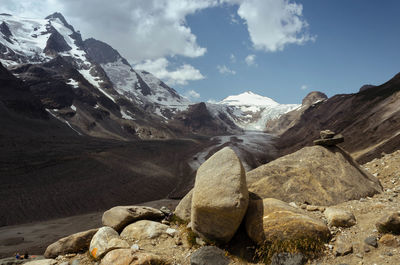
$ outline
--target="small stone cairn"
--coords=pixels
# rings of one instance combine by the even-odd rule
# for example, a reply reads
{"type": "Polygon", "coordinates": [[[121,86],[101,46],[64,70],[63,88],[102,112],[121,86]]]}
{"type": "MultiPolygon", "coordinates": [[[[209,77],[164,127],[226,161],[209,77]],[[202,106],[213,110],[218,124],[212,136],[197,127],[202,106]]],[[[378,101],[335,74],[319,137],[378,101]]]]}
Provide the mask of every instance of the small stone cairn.
{"type": "Polygon", "coordinates": [[[324,131],[320,131],[320,139],[314,140],[314,145],[318,145],[330,147],[330,146],[334,146],[336,145],[344,142],[344,137],[340,134],[334,134],[336,133],[330,130],[322,130],[324,131]]]}

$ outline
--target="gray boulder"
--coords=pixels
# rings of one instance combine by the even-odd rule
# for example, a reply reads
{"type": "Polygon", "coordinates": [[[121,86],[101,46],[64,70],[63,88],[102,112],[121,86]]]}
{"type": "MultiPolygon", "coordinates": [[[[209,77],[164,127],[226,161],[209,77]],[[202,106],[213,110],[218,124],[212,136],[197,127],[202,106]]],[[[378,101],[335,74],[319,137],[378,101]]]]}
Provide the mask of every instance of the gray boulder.
{"type": "Polygon", "coordinates": [[[226,256],[224,251],[214,246],[206,246],[197,250],[191,255],[190,260],[190,264],[193,265],[228,265],[230,261],[226,256]]]}
{"type": "Polygon", "coordinates": [[[108,226],[119,232],[123,230],[127,225],[139,220],[160,220],[165,216],[161,211],[151,207],[141,206],[117,206],[105,211],[102,218],[102,222],[104,226],[108,226]]]}
{"type": "Polygon", "coordinates": [[[192,200],[191,217],[192,229],[203,238],[216,241],[220,243],[226,243],[232,238],[242,221],[247,209],[249,197],[246,182],[246,178],[244,169],[239,159],[231,148],[226,147],[216,153],[200,166],[197,172],[192,200]]]}
{"type": "Polygon", "coordinates": [[[52,244],[48,246],[44,254],[45,258],[55,258],[60,255],[63,255],[71,253],[77,253],[86,251],[89,247],[91,240],[93,236],[99,229],[93,229],[91,230],[85,231],[78,233],[73,234],[69,236],[62,238],[52,244]]]}

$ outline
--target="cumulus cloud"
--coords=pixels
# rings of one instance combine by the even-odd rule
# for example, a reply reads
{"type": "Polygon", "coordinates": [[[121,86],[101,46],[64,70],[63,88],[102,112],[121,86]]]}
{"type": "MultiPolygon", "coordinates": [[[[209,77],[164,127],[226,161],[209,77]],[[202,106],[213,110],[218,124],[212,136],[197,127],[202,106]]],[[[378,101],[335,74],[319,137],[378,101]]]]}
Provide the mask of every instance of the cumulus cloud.
{"type": "Polygon", "coordinates": [[[282,50],[288,44],[302,44],[315,38],[307,33],[308,25],[302,15],[302,5],[288,0],[145,0],[120,0],[116,1],[102,0],[70,0],[66,1],[58,0],[22,0],[16,1],[0,0],[1,11],[24,16],[39,17],[44,17],[56,11],[62,12],[75,28],[80,30],[85,38],[92,37],[105,41],[120,51],[123,56],[132,61],[139,61],[147,59],[155,59],[168,56],[180,55],[193,58],[206,54],[206,47],[199,46],[196,36],[186,22],[186,17],[207,8],[229,4],[238,6],[237,14],[230,16],[231,23],[235,23],[242,18],[247,26],[251,42],[256,50],[273,51],[282,50]]]}
{"type": "Polygon", "coordinates": [[[226,65],[218,65],[217,67],[218,71],[222,74],[228,74],[235,75],[236,73],[237,72],[233,70],[228,68],[226,65]]]}
{"type": "Polygon", "coordinates": [[[251,40],[255,49],[271,52],[279,51],[284,49],[287,44],[303,44],[309,41],[314,41],[316,36],[311,36],[307,31],[309,26],[302,16],[303,6],[300,4],[295,3],[290,0],[220,0],[224,3],[235,4],[239,5],[238,11],[238,15],[246,22],[251,40]]]}
{"type": "Polygon", "coordinates": [[[200,80],[205,78],[198,69],[194,68],[193,66],[188,64],[184,64],[175,69],[170,69],[169,65],[169,61],[165,58],[157,58],[159,59],[151,60],[149,59],[137,64],[133,66],[135,69],[148,71],[171,86],[178,85],[187,85],[189,81],[200,80]]]}
{"type": "Polygon", "coordinates": [[[256,66],[257,65],[255,61],[256,57],[256,55],[252,54],[248,55],[245,59],[245,63],[249,66],[254,66],[252,65],[256,66]]]}
{"type": "Polygon", "coordinates": [[[4,0],[0,0],[1,13],[7,13],[23,17],[36,18],[42,18],[55,12],[58,12],[63,9],[63,6],[59,0],[41,0],[40,2],[33,0],[22,0],[16,1],[4,0]]]}
{"type": "Polygon", "coordinates": [[[187,91],[184,93],[184,97],[188,98],[190,100],[195,100],[200,98],[200,94],[194,90],[191,90],[187,91]]]}
{"type": "Polygon", "coordinates": [[[186,17],[203,9],[217,5],[217,0],[130,0],[111,1],[107,0],[70,0],[66,1],[58,0],[22,0],[16,1],[0,0],[1,9],[19,15],[38,17],[44,17],[55,11],[61,11],[75,27],[80,30],[85,38],[92,37],[105,41],[119,50],[121,54],[129,60],[136,61],[147,59],[155,59],[167,56],[180,55],[193,58],[206,54],[206,48],[199,45],[195,36],[186,22],[186,17]]]}

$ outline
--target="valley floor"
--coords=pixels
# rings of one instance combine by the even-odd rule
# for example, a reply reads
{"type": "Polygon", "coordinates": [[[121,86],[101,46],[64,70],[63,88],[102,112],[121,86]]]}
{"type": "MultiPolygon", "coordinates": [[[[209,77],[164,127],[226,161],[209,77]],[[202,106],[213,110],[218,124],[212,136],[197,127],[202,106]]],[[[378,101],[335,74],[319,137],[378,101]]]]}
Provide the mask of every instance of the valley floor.
{"type": "MultiPolygon", "coordinates": [[[[385,245],[378,240],[383,236],[376,229],[375,224],[382,216],[400,210],[400,150],[390,154],[386,154],[382,158],[373,160],[362,166],[379,179],[384,189],[383,193],[370,197],[342,203],[337,206],[353,213],[358,223],[350,228],[333,229],[334,236],[327,246],[325,255],[319,259],[312,262],[312,264],[361,264],[365,265],[384,264],[400,264],[400,236],[394,236],[395,244],[391,246],[385,245]],[[353,252],[343,256],[337,256],[336,251],[339,244],[351,247],[353,252]],[[379,243],[377,248],[365,245],[364,241],[369,235],[377,238],[379,243]]],[[[42,254],[47,245],[59,238],[73,233],[101,226],[101,218],[102,212],[88,214],[21,225],[0,227],[0,257],[7,257],[18,251],[23,253],[26,249],[29,253],[42,254]]],[[[174,200],[163,200],[146,204],[158,208],[165,206],[174,209],[178,201],[174,200]]],[[[307,214],[324,220],[323,212],[303,210],[307,214]]]]}
{"type": "MultiPolygon", "coordinates": [[[[48,245],[56,241],[61,238],[77,232],[97,228],[102,226],[101,222],[103,211],[98,212],[56,219],[40,222],[35,222],[19,225],[0,227],[0,258],[12,256],[17,252],[22,253],[26,251],[31,254],[38,254],[42,255],[46,249],[48,245]]],[[[158,208],[165,206],[171,209],[175,208],[179,200],[159,200],[141,204],[142,205],[158,208]]]]}

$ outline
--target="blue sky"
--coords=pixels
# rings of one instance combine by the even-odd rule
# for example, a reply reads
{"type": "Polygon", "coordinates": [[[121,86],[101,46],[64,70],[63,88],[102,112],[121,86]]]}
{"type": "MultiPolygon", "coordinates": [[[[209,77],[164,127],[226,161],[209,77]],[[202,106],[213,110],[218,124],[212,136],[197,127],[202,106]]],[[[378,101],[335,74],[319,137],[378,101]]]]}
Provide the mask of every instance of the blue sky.
{"type": "Polygon", "coordinates": [[[228,15],[235,12],[234,7],[229,10],[221,8],[206,10],[189,17],[187,21],[196,36],[200,45],[207,47],[207,54],[202,57],[190,60],[190,63],[200,70],[207,78],[203,80],[192,82],[188,86],[200,93],[203,99],[213,98],[219,100],[229,94],[239,93],[248,90],[270,97],[281,103],[298,103],[309,91],[318,90],[323,92],[330,96],[342,93],[354,93],[364,84],[380,84],[388,80],[400,71],[400,33],[400,17],[398,13],[400,6],[400,1],[359,1],[355,0],[321,1],[296,1],[303,5],[303,16],[309,25],[309,33],[316,36],[315,42],[310,41],[302,45],[288,45],[283,51],[271,52],[258,51],[252,48],[246,26],[242,24],[230,24],[228,15]],[[220,74],[215,67],[222,64],[237,72],[235,75],[227,74],[220,74]],[[249,54],[254,54],[256,65],[250,66],[245,63],[244,58],[249,54]],[[229,54],[234,54],[237,62],[230,62],[229,54]]]}
{"type": "Polygon", "coordinates": [[[55,11],[62,12],[68,21],[77,29],[81,30],[84,38],[93,37],[111,44],[136,67],[148,70],[194,101],[221,100],[227,96],[250,90],[261,95],[270,97],[281,103],[299,103],[309,91],[320,90],[330,96],[341,93],[355,93],[363,84],[382,84],[400,71],[400,35],[397,31],[400,27],[400,1],[390,0],[381,1],[371,0],[168,0],[121,0],[117,1],[99,0],[22,0],[18,1],[0,0],[1,11],[28,17],[44,17],[55,11]]]}

